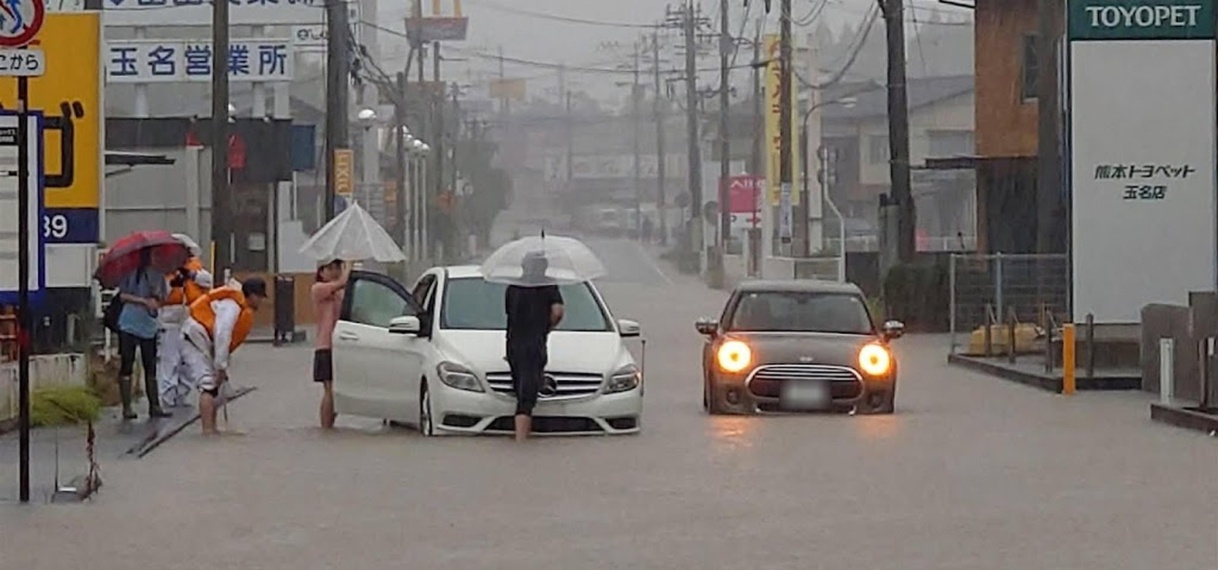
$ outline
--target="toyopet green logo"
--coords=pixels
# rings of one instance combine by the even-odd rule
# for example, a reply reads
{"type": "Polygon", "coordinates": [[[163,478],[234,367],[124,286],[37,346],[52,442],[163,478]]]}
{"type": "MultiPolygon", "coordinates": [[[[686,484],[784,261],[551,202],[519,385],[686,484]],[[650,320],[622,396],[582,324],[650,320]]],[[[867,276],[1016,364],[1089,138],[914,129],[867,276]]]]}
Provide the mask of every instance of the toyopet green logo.
{"type": "Polygon", "coordinates": [[[1213,39],[1215,35],[1215,0],[1172,0],[1150,1],[1122,0],[1069,0],[1069,36],[1071,40],[1196,39],[1213,39]]]}

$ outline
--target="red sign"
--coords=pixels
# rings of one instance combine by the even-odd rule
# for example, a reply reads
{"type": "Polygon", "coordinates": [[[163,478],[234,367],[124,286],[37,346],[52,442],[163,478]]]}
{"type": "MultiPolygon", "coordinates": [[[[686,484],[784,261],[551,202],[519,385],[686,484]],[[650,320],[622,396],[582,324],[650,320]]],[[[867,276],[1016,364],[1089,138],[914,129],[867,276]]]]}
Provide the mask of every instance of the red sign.
{"type": "Polygon", "coordinates": [[[762,178],[750,175],[729,176],[728,183],[730,213],[739,214],[755,213],[759,211],[758,206],[762,200],[764,183],[762,178]]]}
{"type": "Polygon", "coordinates": [[[13,49],[24,47],[32,43],[43,25],[45,17],[45,6],[43,0],[14,0],[3,2],[0,6],[0,18],[5,22],[0,28],[0,47],[13,49]]]}

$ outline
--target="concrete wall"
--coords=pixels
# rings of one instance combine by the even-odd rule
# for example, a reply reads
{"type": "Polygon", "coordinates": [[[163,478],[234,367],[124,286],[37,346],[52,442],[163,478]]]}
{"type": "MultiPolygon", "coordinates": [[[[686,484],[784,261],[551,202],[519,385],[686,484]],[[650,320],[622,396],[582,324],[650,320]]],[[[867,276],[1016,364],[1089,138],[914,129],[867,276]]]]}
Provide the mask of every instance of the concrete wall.
{"type": "Polygon", "coordinates": [[[131,151],[165,155],[175,161],[172,166],[142,166],[128,172],[107,178],[105,235],[101,239],[108,243],[133,231],[142,230],[165,230],[190,234],[205,249],[210,241],[210,208],[211,202],[210,151],[180,149],[133,149],[131,151]],[[196,177],[197,185],[191,181],[192,176],[196,177]]]}
{"type": "MultiPolygon", "coordinates": [[[[910,110],[910,164],[917,165],[925,163],[926,158],[931,156],[929,131],[974,131],[974,93],[966,93],[955,97],[910,110]]],[[[887,160],[876,160],[871,153],[871,137],[888,137],[888,123],[882,116],[873,120],[862,123],[858,126],[858,134],[860,154],[859,169],[859,184],[888,186],[890,182],[889,164],[887,160]]]]}
{"type": "MultiPolygon", "coordinates": [[[[88,376],[88,367],[83,354],[71,353],[70,354],[36,355],[32,356],[30,366],[31,392],[42,388],[61,385],[80,386],[86,385],[88,376]]],[[[18,373],[16,361],[0,364],[0,424],[13,419],[18,416],[18,373]]]]}

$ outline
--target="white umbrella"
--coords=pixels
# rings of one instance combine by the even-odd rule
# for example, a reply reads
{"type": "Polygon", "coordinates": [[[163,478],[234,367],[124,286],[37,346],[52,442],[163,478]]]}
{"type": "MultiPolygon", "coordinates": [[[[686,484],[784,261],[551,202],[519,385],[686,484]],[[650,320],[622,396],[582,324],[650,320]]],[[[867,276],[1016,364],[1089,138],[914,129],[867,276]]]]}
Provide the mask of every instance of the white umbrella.
{"type": "Polygon", "coordinates": [[[356,261],[373,260],[386,263],[400,262],[406,259],[399,247],[378,222],[357,204],[353,204],[320,229],[300,248],[300,252],[319,261],[329,261],[333,260],[356,261]]]}
{"type": "Polygon", "coordinates": [[[486,259],[480,268],[480,272],[487,281],[529,287],[586,282],[605,275],[606,271],[599,259],[585,244],[573,238],[557,236],[543,236],[530,236],[513,241],[499,248],[486,259]]]}

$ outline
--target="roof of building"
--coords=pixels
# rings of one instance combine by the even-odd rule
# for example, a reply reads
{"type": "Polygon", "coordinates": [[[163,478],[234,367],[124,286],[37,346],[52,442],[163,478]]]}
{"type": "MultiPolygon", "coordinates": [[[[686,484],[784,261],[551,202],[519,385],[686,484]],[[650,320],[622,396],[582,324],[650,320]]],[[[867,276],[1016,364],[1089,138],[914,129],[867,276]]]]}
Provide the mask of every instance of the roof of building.
{"type": "MultiPolygon", "coordinates": [[[[821,101],[825,101],[823,115],[824,120],[856,120],[870,118],[883,117],[887,116],[887,91],[883,84],[876,82],[861,82],[839,83],[825,90],[821,101]],[[832,102],[846,100],[852,103],[832,102]]],[[[908,106],[912,110],[974,92],[974,75],[953,75],[932,77],[914,78],[907,81],[908,106]]]]}

